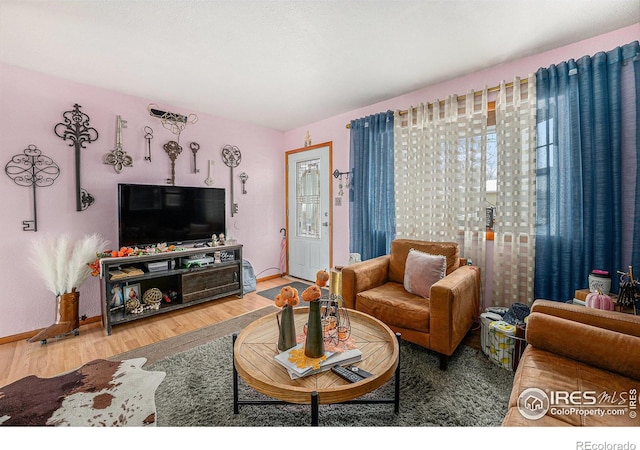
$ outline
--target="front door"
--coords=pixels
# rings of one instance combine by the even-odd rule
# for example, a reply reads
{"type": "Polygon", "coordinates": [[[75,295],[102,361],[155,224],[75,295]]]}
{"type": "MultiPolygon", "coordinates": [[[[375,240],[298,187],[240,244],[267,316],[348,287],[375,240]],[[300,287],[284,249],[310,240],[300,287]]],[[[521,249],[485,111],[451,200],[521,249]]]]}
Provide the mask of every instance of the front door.
{"type": "Polygon", "coordinates": [[[331,194],[331,168],[332,142],[321,144],[290,151],[286,153],[287,180],[287,234],[288,274],[294,277],[315,282],[315,275],[319,269],[330,270],[332,261],[332,212],[330,206],[331,194]]]}

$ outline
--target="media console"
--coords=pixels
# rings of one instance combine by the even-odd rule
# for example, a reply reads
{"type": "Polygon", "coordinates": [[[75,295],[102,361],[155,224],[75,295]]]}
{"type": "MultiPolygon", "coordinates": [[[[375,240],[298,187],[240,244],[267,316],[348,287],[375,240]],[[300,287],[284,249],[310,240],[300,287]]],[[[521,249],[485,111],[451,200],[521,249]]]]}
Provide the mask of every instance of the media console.
{"type": "Polygon", "coordinates": [[[109,336],[113,326],[153,316],[159,314],[233,295],[243,296],[242,245],[225,245],[205,248],[200,247],[168,252],[136,256],[102,258],[100,261],[102,324],[109,336]],[[144,293],[153,288],[158,288],[164,297],[156,309],[145,305],[143,299],[144,293]],[[125,305],[129,293],[137,297],[141,304],[137,312],[128,312],[125,305]]]}

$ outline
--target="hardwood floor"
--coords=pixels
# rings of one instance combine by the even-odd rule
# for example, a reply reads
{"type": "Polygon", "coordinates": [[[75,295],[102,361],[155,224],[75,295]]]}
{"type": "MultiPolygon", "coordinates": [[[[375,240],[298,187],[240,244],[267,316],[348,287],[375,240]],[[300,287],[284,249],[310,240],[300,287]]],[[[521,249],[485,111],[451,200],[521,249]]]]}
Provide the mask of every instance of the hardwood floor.
{"type": "Polygon", "coordinates": [[[48,377],[74,369],[94,359],[111,357],[118,354],[232,318],[274,304],[271,300],[259,296],[256,292],[286,284],[292,280],[285,277],[279,277],[258,282],[256,291],[247,294],[240,298],[234,296],[174,311],[150,318],[119,325],[113,328],[111,336],[107,336],[100,321],[81,326],[79,336],[50,340],[47,344],[29,343],[24,339],[0,345],[0,387],[29,375],[48,377]]]}
{"type": "MultiPolygon", "coordinates": [[[[151,318],[119,325],[113,328],[111,336],[107,336],[100,321],[80,326],[80,335],[51,341],[44,345],[37,343],[29,343],[24,339],[0,345],[0,387],[29,375],[35,375],[41,377],[50,377],[76,368],[94,359],[109,357],[235,317],[274,304],[271,300],[258,296],[257,292],[288,283],[293,280],[285,276],[257,282],[257,290],[240,298],[233,296],[167,313],[151,318]]],[[[480,348],[479,328],[474,328],[469,333],[463,343],[477,349],[480,348]]]]}

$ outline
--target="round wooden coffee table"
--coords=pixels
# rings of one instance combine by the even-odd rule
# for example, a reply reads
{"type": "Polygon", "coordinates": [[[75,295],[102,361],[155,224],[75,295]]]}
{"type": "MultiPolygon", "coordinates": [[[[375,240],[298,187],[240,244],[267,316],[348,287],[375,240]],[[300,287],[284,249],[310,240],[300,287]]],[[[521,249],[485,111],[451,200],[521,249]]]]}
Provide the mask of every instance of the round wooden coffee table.
{"type": "MultiPolygon", "coordinates": [[[[341,378],[330,370],[292,380],[286,369],[273,358],[278,354],[277,348],[278,328],[275,313],[262,317],[249,325],[234,337],[234,413],[239,414],[239,405],[254,404],[277,404],[273,401],[246,401],[238,398],[238,375],[251,387],[259,392],[284,403],[311,404],[311,425],[318,425],[318,404],[345,403],[393,403],[395,412],[399,411],[399,335],[394,334],[388,326],[369,315],[353,310],[348,310],[351,327],[351,336],[362,353],[362,360],[354,364],[373,375],[355,383],[351,383],[341,378]],[[393,399],[357,399],[386,383],[395,373],[395,391],[393,399]]],[[[300,334],[308,317],[309,307],[294,308],[295,329],[300,334]]]]}

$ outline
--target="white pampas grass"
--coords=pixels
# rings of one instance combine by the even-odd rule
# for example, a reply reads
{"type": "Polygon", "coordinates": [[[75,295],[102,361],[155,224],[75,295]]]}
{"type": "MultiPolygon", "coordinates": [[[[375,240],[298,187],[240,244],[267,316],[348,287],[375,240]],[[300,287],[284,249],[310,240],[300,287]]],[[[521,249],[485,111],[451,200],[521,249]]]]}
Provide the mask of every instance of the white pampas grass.
{"type": "Polygon", "coordinates": [[[45,282],[47,289],[57,295],[72,291],[74,287],[78,288],[91,272],[89,264],[95,260],[98,253],[103,251],[109,244],[97,233],[85,236],[74,243],[67,235],[54,236],[46,235],[42,238],[33,242],[32,249],[33,256],[29,260],[36,267],[45,282]]]}
{"type": "Polygon", "coordinates": [[[108,244],[100,235],[94,233],[86,236],[74,244],[70,260],[68,266],[68,272],[66,276],[66,292],[71,292],[73,288],[77,288],[90,275],[91,271],[89,264],[97,259],[97,252],[103,252],[108,244]]]}

